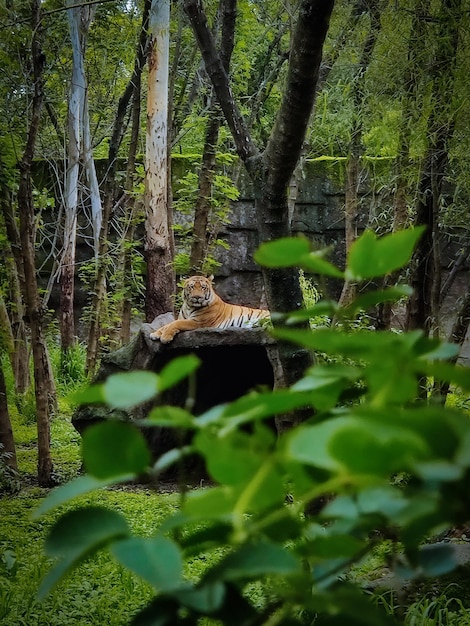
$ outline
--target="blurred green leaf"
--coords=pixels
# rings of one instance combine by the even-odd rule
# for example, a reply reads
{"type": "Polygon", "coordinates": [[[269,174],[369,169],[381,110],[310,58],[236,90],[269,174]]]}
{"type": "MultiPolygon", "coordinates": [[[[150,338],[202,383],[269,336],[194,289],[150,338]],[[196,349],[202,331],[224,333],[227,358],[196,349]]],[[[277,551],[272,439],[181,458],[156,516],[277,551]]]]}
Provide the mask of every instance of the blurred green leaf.
{"type": "Polygon", "coordinates": [[[195,588],[181,589],[173,594],[185,606],[199,613],[206,614],[212,614],[222,606],[225,595],[225,586],[221,581],[217,581],[195,588]]]}
{"type": "Polygon", "coordinates": [[[255,253],[254,258],[257,263],[269,267],[300,267],[309,272],[324,275],[340,278],[344,278],[344,273],[331,263],[324,258],[325,254],[323,250],[315,251],[311,251],[311,246],[309,242],[306,238],[300,236],[298,237],[283,238],[270,242],[266,242],[262,244],[255,253]]]}
{"type": "Polygon", "coordinates": [[[425,576],[441,576],[449,573],[458,567],[459,563],[456,554],[455,545],[438,543],[421,546],[419,551],[418,564],[425,576]]]}
{"type": "Polygon", "coordinates": [[[224,433],[243,424],[257,421],[301,407],[306,406],[310,403],[310,398],[309,394],[299,390],[294,393],[292,390],[280,389],[269,392],[252,392],[229,404],[224,409],[220,414],[219,420],[224,429],[224,433]]]}
{"type": "Polygon", "coordinates": [[[364,547],[363,541],[349,535],[335,534],[319,536],[311,540],[308,540],[298,548],[302,556],[308,556],[313,562],[325,559],[348,558],[350,559],[360,552],[364,547]]]}
{"type": "Polygon", "coordinates": [[[172,359],[162,370],[159,374],[159,391],[162,392],[173,387],[190,375],[200,366],[200,360],[194,355],[190,354],[172,359]]]}
{"type": "Polygon", "coordinates": [[[232,488],[224,485],[208,489],[189,492],[184,503],[183,512],[192,520],[208,520],[218,518],[230,517],[237,498],[237,492],[232,488]]]}
{"type": "Polygon", "coordinates": [[[262,541],[263,542],[245,544],[241,546],[227,556],[207,573],[207,580],[218,580],[231,581],[256,578],[268,575],[282,575],[287,576],[299,573],[301,569],[300,561],[284,547],[278,544],[262,541]]]}
{"type": "Polygon", "coordinates": [[[106,479],[120,476],[124,473],[139,474],[143,472],[148,468],[151,458],[147,444],[141,432],[131,424],[117,421],[107,421],[92,426],[86,429],[83,435],[82,446],[83,461],[87,472],[99,479],[106,479]]]}
{"type": "Polygon", "coordinates": [[[166,405],[156,407],[150,412],[147,418],[139,421],[139,425],[155,427],[156,426],[172,428],[177,428],[194,429],[198,427],[197,419],[194,418],[191,413],[180,407],[166,405]]]}
{"type": "Polygon", "coordinates": [[[268,267],[290,267],[299,265],[303,256],[310,252],[310,243],[305,237],[290,237],[262,243],[254,255],[254,260],[261,265],[268,267]]]}
{"type": "Polygon", "coordinates": [[[168,591],[176,589],[182,585],[183,565],[180,549],[173,541],[162,536],[158,535],[154,537],[130,537],[113,544],[111,552],[121,564],[131,570],[157,590],[162,591],[168,591]]]}
{"type": "Polygon", "coordinates": [[[412,293],[412,288],[406,285],[399,285],[383,290],[371,291],[360,295],[354,299],[354,301],[343,310],[346,315],[350,315],[360,310],[366,311],[383,302],[396,302],[404,297],[409,297],[412,293]]]}
{"type": "Polygon", "coordinates": [[[130,535],[130,530],[124,517],[118,513],[101,507],[89,506],[65,513],[54,525],[46,539],[45,546],[45,551],[48,556],[61,558],[43,580],[38,593],[38,598],[43,599],[58,582],[70,571],[86,558],[115,539],[130,535]]]}
{"type": "Polygon", "coordinates": [[[390,427],[386,425],[373,425],[369,422],[362,422],[354,420],[335,433],[327,444],[329,452],[352,472],[359,474],[374,474],[385,477],[395,472],[412,470],[413,461],[425,458],[429,450],[423,441],[413,433],[404,429],[390,427]]]}
{"type": "Polygon", "coordinates": [[[175,448],[168,451],[160,456],[153,466],[153,471],[158,474],[166,470],[173,465],[180,462],[187,456],[194,453],[194,446],[184,446],[180,448],[175,448]]]}
{"type": "Polygon", "coordinates": [[[104,393],[103,384],[95,384],[89,386],[82,390],[80,390],[71,394],[72,400],[78,404],[87,404],[104,403],[106,400],[104,393]]]}
{"type": "Polygon", "coordinates": [[[87,475],[81,476],[52,490],[47,497],[43,500],[38,508],[33,512],[33,519],[36,519],[60,505],[67,502],[76,497],[107,486],[124,482],[134,479],[137,475],[134,473],[116,475],[103,479],[99,479],[93,476],[87,475]]]}
{"type": "Polygon", "coordinates": [[[344,277],[344,273],[331,263],[324,258],[322,251],[313,251],[302,256],[298,264],[305,270],[312,273],[343,279],[344,277]]]}
{"type": "Polygon", "coordinates": [[[418,227],[413,229],[402,230],[379,238],[370,230],[366,230],[352,245],[348,256],[346,274],[349,279],[359,281],[376,277],[384,276],[404,266],[410,259],[417,241],[424,231],[424,227],[418,227]]]}
{"type": "Polygon", "coordinates": [[[286,319],[286,325],[292,325],[301,321],[308,320],[312,318],[323,316],[333,316],[338,310],[338,304],[334,301],[320,301],[312,307],[305,309],[300,309],[287,314],[286,319]]]}
{"type": "Polygon", "coordinates": [[[129,408],[152,399],[156,395],[159,390],[159,379],[156,373],[148,371],[133,371],[129,372],[121,373],[110,375],[103,384],[103,398],[108,406],[116,408],[129,408]]]}

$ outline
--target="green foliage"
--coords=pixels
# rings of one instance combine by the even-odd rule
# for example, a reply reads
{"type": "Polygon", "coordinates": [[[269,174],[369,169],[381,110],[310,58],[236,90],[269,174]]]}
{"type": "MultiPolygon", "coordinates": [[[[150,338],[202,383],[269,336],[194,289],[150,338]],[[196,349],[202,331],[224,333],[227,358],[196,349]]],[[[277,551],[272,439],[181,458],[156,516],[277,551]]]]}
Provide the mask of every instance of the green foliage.
{"type": "MultiPolygon", "coordinates": [[[[215,487],[189,492],[177,514],[168,516],[159,531],[146,540],[131,535],[121,514],[88,507],[62,517],[52,527],[45,547],[59,558],[43,583],[42,592],[49,591],[80,560],[106,546],[120,563],[151,584],[157,596],[132,622],[168,624],[196,623],[204,615],[226,624],[304,624],[315,618],[315,623],[390,624],[398,622],[346,580],[351,567],[373,551],[379,540],[374,531],[392,528],[404,549],[406,576],[436,577],[454,570],[457,564],[452,546],[421,545],[424,539],[444,527],[465,521],[468,509],[467,483],[470,475],[470,422],[467,415],[455,409],[416,402],[418,376],[435,374],[470,391],[470,377],[444,362],[455,353],[453,346],[426,339],[418,332],[400,334],[370,331],[340,332],[335,328],[308,330],[275,328],[275,337],[349,360],[312,366],[290,389],[251,393],[228,405],[217,407],[198,417],[175,407],[157,407],[144,423],[193,431],[192,443],[151,465],[140,435],[130,425],[113,422],[92,428],[83,441],[83,454],[89,474],[49,495],[39,513],[102,485],[121,481],[123,472],[135,477],[145,469],[153,476],[191,450],[202,456],[215,487]],[[265,418],[302,407],[310,409],[311,417],[277,439],[263,422],[265,418]],[[223,549],[223,555],[195,580],[185,577],[184,560],[223,549]],[[270,591],[262,607],[254,606],[246,594],[247,584],[268,580],[270,591]],[[336,494],[314,518],[303,513],[313,499],[336,494]],[[93,521],[81,529],[79,542],[75,538],[81,518],[93,521]],[[410,479],[398,483],[390,478],[403,473],[410,479]]],[[[395,269],[398,259],[406,263],[419,233],[408,231],[377,240],[365,232],[347,260],[346,275],[378,275],[366,262],[371,248],[383,272],[395,269]]],[[[183,358],[158,375],[130,373],[127,406],[146,401],[155,392],[194,372],[197,362],[183,358]]],[[[331,274],[333,266],[311,251],[304,239],[267,243],[257,254],[271,265],[301,264],[331,274]]],[[[105,388],[115,381],[93,388],[81,397],[84,402],[102,400],[122,406],[105,388]]],[[[389,296],[401,297],[399,289],[389,296]]]]}
{"type": "MultiPolygon", "coordinates": [[[[230,217],[231,201],[238,199],[239,192],[228,175],[215,173],[212,185],[212,194],[209,200],[210,207],[207,231],[208,245],[203,267],[203,273],[210,275],[219,264],[215,258],[215,254],[218,248],[227,248],[227,243],[217,236],[219,231],[222,226],[230,223],[230,217]]],[[[192,240],[194,209],[199,193],[199,178],[196,172],[190,171],[178,181],[177,197],[173,204],[175,210],[183,218],[180,223],[173,226],[180,250],[175,256],[174,265],[177,274],[187,274],[189,270],[189,263],[190,257],[189,252],[192,240]]]]}
{"type": "MultiPolygon", "coordinates": [[[[18,497],[1,496],[0,507],[2,513],[0,517],[0,622],[5,626],[40,624],[54,626],[68,626],[72,624],[86,624],[90,626],[123,626],[129,621],[129,617],[143,608],[152,598],[152,588],[139,577],[123,567],[109,554],[102,552],[93,558],[88,559],[69,574],[66,586],[54,589],[41,602],[36,598],[37,592],[50,564],[50,559],[43,554],[43,541],[58,516],[57,511],[44,516],[41,520],[31,520],[31,512],[44,497],[45,490],[24,486],[18,497]]],[[[60,514],[72,512],[79,506],[118,511],[128,519],[130,529],[141,537],[150,537],[166,517],[176,513],[178,495],[173,493],[156,493],[150,489],[125,487],[118,489],[104,490],[76,498],[74,502],[62,505],[60,514]]]]}

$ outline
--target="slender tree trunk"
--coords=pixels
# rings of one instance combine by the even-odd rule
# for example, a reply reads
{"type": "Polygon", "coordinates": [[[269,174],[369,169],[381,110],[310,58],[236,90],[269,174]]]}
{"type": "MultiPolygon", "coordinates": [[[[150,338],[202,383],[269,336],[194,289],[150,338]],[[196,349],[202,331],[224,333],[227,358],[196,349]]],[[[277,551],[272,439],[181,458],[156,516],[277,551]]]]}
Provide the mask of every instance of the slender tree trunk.
{"type": "MultiPolygon", "coordinates": [[[[201,274],[207,257],[209,242],[209,227],[212,205],[211,199],[212,195],[212,187],[216,169],[216,157],[219,132],[222,121],[220,107],[213,101],[206,128],[201,167],[199,177],[199,189],[195,207],[193,231],[193,239],[190,254],[190,273],[201,274]]],[[[221,15],[220,54],[224,69],[228,74],[234,42],[235,22],[235,12],[236,0],[224,0],[221,4],[221,15]]]]}
{"type": "Polygon", "coordinates": [[[448,110],[448,99],[443,93],[452,93],[454,82],[453,75],[459,35],[461,0],[444,0],[441,8],[438,37],[438,50],[431,66],[432,96],[432,109],[428,123],[429,146],[422,165],[416,214],[415,225],[426,225],[426,231],[418,243],[412,262],[413,269],[410,283],[414,290],[407,307],[406,329],[422,328],[428,336],[431,332],[438,333],[439,329],[438,313],[440,286],[440,257],[438,248],[439,232],[439,210],[443,185],[448,163],[447,147],[453,133],[453,123],[448,110]]]}
{"type": "Polygon", "coordinates": [[[148,63],[147,130],[145,165],[145,209],[146,213],[145,232],[145,253],[147,266],[146,289],[146,321],[152,321],[156,315],[174,310],[173,297],[175,289],[175,280],[172,265],[172,232],[170,228],[168,185],[168,88],[170,5],[169,0],[153,0],[150,13],[149,26],[150,37],[148,63]]]}
{"type": "Polygon", "coordinates": [[[59,325],[61,337],[61,348],[64,355],[73,346],[76,340],[75,333],[74,310],[75,258],[78,200],[78,185],[81,153],[83,148],[84,118],[86,95],[86,81],[84,65],[84,54],[87,34],[91,19],[87,8],[76,7],[71,0],[67,0],[67,13],[72,51],[72,73],[70,85],[68,116],[68,139],[67,164],[64,195],[65,199],[65,216],[63,240],[63,251],[60,263],[59,283],[60,287],[59,325]]]}
{"type": "Polygon", "coordinates": [[[0,346],[8,355],[13,374],[15,376],[15,341],[6,304],[0,289],[0,346]]]}
{"type": "Polygon", "coordinates": [[[113,126],[113,132],[110,140],[106,176],[104,183],[104,191],[103,210],[99,242],[99,246],[90,324],[88,333],[86,367],[87,373],[91,373],[95,370],[98,359],[99,341],[101,333],[102,315],[107,293],[106,277],[107,277],[109,243],[108,245],[109,227],[114,203],[116,170],[118,154],[124,132],[124,122],[129,103],[133,97],[134,109],[133,134],[129,156],[128,173],[130,166],[134,171],[135,165],[135,154],[132,150],[136,150],[138,131],[138,121],[140,117],[140,106],[135,107],[136,94],[140,94],[141,75],[145,62],[147,43],[147,32],[150,5],[150,1],[146,0],[144,4],[141,29],[132,76],[119,100],[117,111],[113,126]]]}
{"type": "MultiPolygon", "coordinates": [[[[355,118],[351,134],[351,140],[346,168],[345,207],[345,235],[346,257],[352,245],[357,238],[357,220],[359,213],[359,180],[361,159],[363,152],[362,142],[363,126],[362,122],[366,95],[364,88],[365,76],[380,28],[380,22],[381,0],[367,0],[365,4],[369,15],[370,23],[368,35],[365,42],[359,62],[359,66],[354,85],[354,100],[355,118]]],[[[339,300],[339,306],[346,307],[351,303],[356,295],[357,284],[346,279],[339,300]]]]}
{"type": "Polygon", "coordinates": [[[49,423],[51,402],[50,396],[53,392],[50,365],[43,329],[43,314],[36,277],[34,238],[34,211],[31,182],[31,166],[38,131],[43,100],[43,88],[42,75],[45,59],[40,45],[41,28],[40,13],[41,5],[40,0],[33,0],[32,5],[32,42],[31,47],[34,87],[30,123],[25,151],[19,165],[20,173],[18,195],[18,203],[20,222],[20,236],[22,248],[25,281],[24,290],[27,317],[30,323],[34,371],[38,442],[38,481],[41,486],[49,486],[52,482],[52,461],[50,451],[50,427],[49,423]]]}
{"type": "Polygon", "coordinates": [[[0,443],[2,444],[3,448],[2,452],[6,452],[5,462],[8,467],[16,471],[17,469],[17,463],[16,450],[12,427],[9,412],[7,398],[7,392],[1,358],[0,360],[0,443]]]}
{"type": "MultiPolygon", "coordinates": [[[[405,228],[410,220],[408,209],[408,198],[412,196],[410,192],[410,183],[407,179],[406,172],[410,173],[410,146],[412,129],[416,121],[413,117],[413,110],[422,109],[421,95],[419,88],[419,78],[422,74],[421,66],[422,62],[421,55],[425,47],[427,26],[422,17],[428,9],[428,0],[419,0],[415,8],[410,29],[406,69],[403,79],[404,92],[401,103],[401,115],[399,135],[399,149],[394,165],[396,184],[393,206],[393,220],[392,231],[396,232],[405,228]]],[[[392,321],[393,306],[392,302],[385,302],[378,305],[376,328],[381,329],[390,329],[392,321]]],[[[385,289],[396,282],[399,276],[399,272],[394,272],[383,279],[383,288],[385,289]]]]}
{"type": "Polygon", "coordinates": [[[24,293],[24,272],[20,236],[12,205],[10,191],[7,186],[3,187],[0,193],[0,206],[3,214],[8,239],[12,254],[7,256],[6,264],[9,277],[9,300],[11,304],[9,312],[9,321],[13,336],[13,361],[12,365],[15,381],[15,389],[17,393],[22,394],[26,392],[30,383],[28,342],[26,330],[22,292],[24,293]]]}

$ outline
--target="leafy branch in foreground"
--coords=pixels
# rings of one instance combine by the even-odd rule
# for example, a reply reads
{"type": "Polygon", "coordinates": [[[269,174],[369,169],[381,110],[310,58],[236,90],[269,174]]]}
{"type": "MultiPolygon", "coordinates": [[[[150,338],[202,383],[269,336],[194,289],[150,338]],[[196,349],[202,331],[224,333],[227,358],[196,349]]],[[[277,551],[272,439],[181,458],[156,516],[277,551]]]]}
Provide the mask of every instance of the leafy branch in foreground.
{"type": "MultiPolygon", "coordinates": [[[[46,553],[57,560],[39,591],[42,597],[76,565],[100,549],[107,548],[120,563],[148,582],[156,592],[153,601],[132,619],[135,625],[197,624],[203,615],[227,625],[345,624],[377,626],[398,623],[347,579],[351,566],[364,558],[385,536],[393,536],[404,557],[400,573],[407,576],[438,576],[452,571],[458,565],[451,545],[421,543],[441,529],[467,521],[469,506],[468,482],[470,477],[470,420],[465,413],[417,400],[417,378],[433,375],[470,392],[470,372],[445,362],[455,354],[456,347],[425,338],[421,332],[338,331],[336,327],[309,331],[288,327],[300,317],[311,315],[312,310],[285,316],[286,327],[274,329],[274,336],[335,357],[309,369],[292,388],[252,393],[196,417],[180,407],[157,406],[140,425],[182,428],[193,433],[191,445],[172,451],[152,464],[141,433],[132,425],[111,421],[89,428],[83,439],[83,457],[87,475],[54,490],[37,511],[37,516],[80,494],[148,472],[156,474],[191,451],[203,457],[214,487],[190,491],[182,501],[179,512],[167,518],[151,538],[134,537],[121,513],[86,506],[62,516],[53,526],[46,543],[46,553]],[[311,418],[277,438],[263,422],[266,418],[301,407],[311,408],[311,418]],[[196,582],[185,577],[184,561],[206,553],[221,554],[196,582]],[[307,515],[308,504],[321,496],[330,496],[327,505],[316,515],[307,515]],[[247,583],[257,584],[265,593],[262,604],[252,601],[247,583]],[[404,481],[391,480],[395,475],[408,477],[404,481]]],[[[415,229],[379,238],[367,232],[355,242],[343,273],[302,238],[265,243],[257,253],[257,261],[271,265],[299,265],[306,271],[361,280],[391,272],[409,259],[421,231],[415,229]]],[[[138,372],[113,376],[81,395],[81,402],[100,401],[122,409],[145,401],[194,371],[198,362],[191,356],[173,361],[161,374],[138,372]]],[[[403,287],[362,295],[344,311],[334,303],[316,303],[314,310],[347,316],[384,299],[397,300],[409,291],[403,287]]]]}

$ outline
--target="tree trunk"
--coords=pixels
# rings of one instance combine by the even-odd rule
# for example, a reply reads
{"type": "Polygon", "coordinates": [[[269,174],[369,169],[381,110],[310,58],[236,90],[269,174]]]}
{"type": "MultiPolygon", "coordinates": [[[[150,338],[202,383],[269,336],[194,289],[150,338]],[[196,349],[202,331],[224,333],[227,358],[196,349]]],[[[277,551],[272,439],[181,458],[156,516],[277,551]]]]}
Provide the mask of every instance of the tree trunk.
{"type": "Polygon", "coordinates": [[[432,101],[432,109],[428,123],[429,146],[422,164],[415,221],[415,225],[426,225],[426,231],[418,243],[412,262],[412,273],[410,283],[414,290],[407,307],[406,326],[407,330],[421,328],[428,335],[439,331],[438,315],[440,284],[440,260],[438,248],[439,230],[439,210],[443,185],[448,164],[447,147],[453,133],[453,122],[448,109],[448,98],[444,98],[443,93],[452,93],[454,81],[453,77],[459,34],[461,0],[445,0],[441,8],[438,38],[438,49],[431,65],[432,101]]]}
{"type": "Polygon", "coordinates": [[[134,103],[133,122],[133,127],[129,157],[127,185],[131,184],[129,172],[135,170],[135,155],[138,133],[138,123],[140,119],[140,106],[135,104],[140,92],[141,75],[145,62],[147,43],[147,32],[150,2],[146,0],[144,5],[140,35],[135,58],[133,73],[119,101],[112,134],[109,145],[108,160],[104,185],[104,191],[103,210],[97,259],[97,265],[93,295],[87,345],[86,372],[90,373],[94,372],[98,360],[99,342],[101,333],[102,313],[105,302],[107,290],[106,280],[108,264],[108,255],[109,247],[108,242],[109,228],[114,202],[116,169],[118,153],[123,138],[125,116],[132,98],[134,103]]]}
{"type": "Polygon", "coordinates": [[[84,64],[84,55],[86,44],[86,39],[92,15],[88,7],[76,7],[71,0],[67,0],[67,13],[72,51],[72,73],[70,85],[68,116],[68,142],[67,165],[64,194],[65,200],[65,216],[63,240],[63,251],[60,262],[59,278],[60,292],[59,325],[61,337],[61,349],[64,354],[75,344],[74,297],[75,271],[75,255],[78,203],[78,186],[80,162],[80,158],[83,147],[84,126],[85,122],[84,118],[86,103],[86,80],[84,64]]]}
{"type": "MultiPolygon", "coordinates": [[[[206,128],[201,167],[199,177],[199,189],[195,207],[193,231],[193,237],[190,254],[190,272],[194,274],[204,274],[203,268],[207,257],[209,244],[209,224],[212,206],[211,201],[213,180],[215,175],[217,146],[220,128],[222,121],[220,107],[213,101],[206,128]]],[[[224,69],[228,74],[234,42],[235,20],[235,10],[236,0],[226,0],[221,3],[222,23],[220,39],[220,55],[224,69]]]]}
{"type": "Polygon", "coordinates": [[[32,4],[32,41],[31,46],[34,86],[34,92],[31,110],[31,118],[25,150],[19,165],[20,175],[18,193],[18,203],[20,222],[20,236],[22,248],[25,281],[24,292],[26,307],[26,315],[30,323],[34,371],[38,441],[38,481],[41,486],[50,486],[52,482],[52,461],[50,451],[50,427],[49,422],[51,402],[50,396],[53,392],[53,383],[43,329],[43,311],[39,295],[36,276],[34,240],[34,212],[31,182],[31,166],[38,131],[43,100],[43,86],[42,75],[45,59],[40,46],[41,27],[40,14],[41,0],[35,0],[32,4]]]}
{"type": "Polygon", "coordinates": [[[12,255],[7,255],[6,264],[9,277],[9,299],[10,304],[8,314],[9,322],[13,336],[13,360],[12,365],[14,376],[16,393],[23,394],[28,389],[30,382],[28,345],[24,315],[24,307],[21,294],[24,293],[24,272],[20,236],[11,201],[9,186],[2,186],[0,197],[0,205],[5,223],[8,241],[11,248],[12,255]]]}
{"type": "Polygon", "coordinates": [[[4,461],[10,469],[17,471],[17,461],[15,444],[8,407],[7,398],[7,392],[2,364],[0,359],[0,443],[4,447],[1,451],[4,461]],[[7,453],[6,457],[2,453],[7,453]]]}
{"type": "MultiPolygon", "coordinates": [[[[406,68],[403,79],[403,95],[401,103],[401,116],[399,133],[398,154],[394,163],[394,169],[396,180],[396,189],[394,194],[392,231],[396,232],[405,228],[410,220],[408,213],[408,198],[410,185],[405,173],[410,171],[410,152],[411,132],[416,123],[412,112],[414,108],[423,108],[418,105],[420,97],[418,85],[422,61],[422,51],[425,47],[426,22],[421,18],[428,8],[428,0],[419,0],[413,14],[409,37],[406,68]]],[[[392,321],[393,306],[392,302],[385,302],[378,305],[376,329],[390,329],[392,321]]],[[[393,272],[391,275],[384,277],[383,284],[384,289],[395,283],[399,276],[399,272],[393,272]]]]}
{"type": "Polygon", "coordinates": [[[146,289],[146,319],[151,322],[157,315],[174,310],[173,299],[175,288],[175,279],[172,264],[172,233],[170,226],[168,187],[168,88],[170,5],[169,0],[153,0],[150,12],[149,23],[148,87],[147,106],[147,128],[145,166],[145,254],[147,266],[146,289]]]}
{"type": "MultiPolygon", "coordinates": [[[[189,18],[210,77],[226,120],[232,134],[238,154],[253,181],[260,242],[281,238],[290,234],[287,194],[287,188],[300,154],[315,97],[322,51],[334,2],[330,0],[301,0],[296,26],[291,43],[288,73],[280,109],[264,153],[260,153],[252,140],[247,126],[233,98],[227,75],[217,51],[199,0],[185,0],[184,8],[189,18]]],[[[262,268],[269,309],[284,312],[298,308],[303,303],[298,272],[295,268],[272,269],[262,268]]],[[[279,351],[285,384],[289,385],[300,377],[311,360],[309,355],[288,345],[279,345],[279,351]]]]}
{"type": "MultiPolygon", "coordinates": [[[[370,63],[371,57],[380,28],[380,10],[381,0],[368,0],[365,4],[369,14],[370,22],[369,31],[359,61],[358,71],[355,79],[353,96],[355,113],[346,168],[345,206],[345,234],[346,256],[348,255],[352,245],[357,238],[357,219],[359,212],[359,181],[361,157],[363,153],[362,141],[363,127],[362,121],[366,95],[364,89],[366,71],[370,63]]],[[[356,296],[357,284],[346,279],[339,300],[339,305],[344,308],[350,304],[356,296]]]]}

